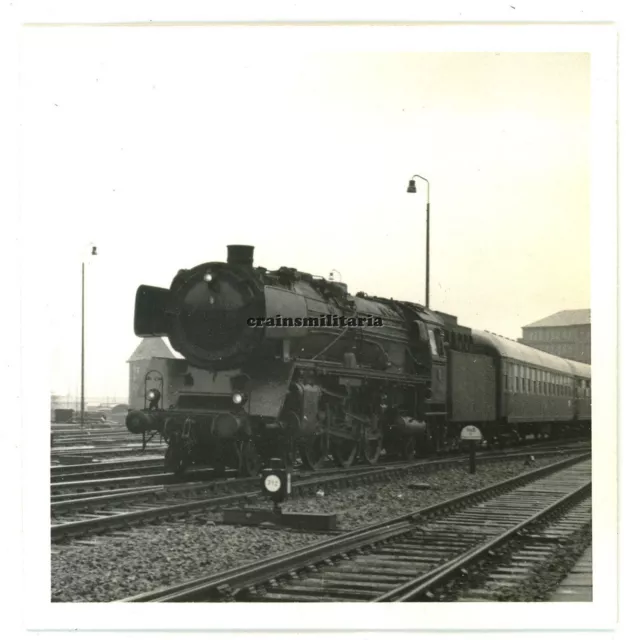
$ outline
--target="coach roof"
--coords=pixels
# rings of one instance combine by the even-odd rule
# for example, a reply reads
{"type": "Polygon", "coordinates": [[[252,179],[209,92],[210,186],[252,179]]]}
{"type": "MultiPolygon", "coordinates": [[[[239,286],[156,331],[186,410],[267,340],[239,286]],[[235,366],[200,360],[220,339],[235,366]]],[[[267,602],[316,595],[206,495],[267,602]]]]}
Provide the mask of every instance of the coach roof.
{"type": "Polygon", "coordinates": [[[492,348],[496,351],[503,357],[541,368],[573,375],[574,371],[568,361],[562,358],[539,350],[498,335],[485,331],[480,331],[472,329],[473,343],[492,348]]]}

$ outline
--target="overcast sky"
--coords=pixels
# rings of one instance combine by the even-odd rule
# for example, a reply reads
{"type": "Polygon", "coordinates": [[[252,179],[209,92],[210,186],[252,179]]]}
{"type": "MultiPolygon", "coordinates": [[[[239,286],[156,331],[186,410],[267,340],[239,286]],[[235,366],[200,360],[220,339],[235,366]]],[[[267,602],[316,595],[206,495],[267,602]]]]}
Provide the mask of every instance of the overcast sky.
{"type": "Polygon", "coordinates": [[[421,183],[415,195],[405,193],[409,177],[418,172],[431,182],[431,307],[457,315],[463,324],[517,338],[522,326],[559,310],[590,307],[589,200],[589,55],[577,53],[439,53],[336,50],[295,37],[296,30],[181,28],[34,28],[24,30],[21,73],[23,123],[22,218],[25,230],[33,230],[33,252],[47,255],[41,286],[25,294],[41,296],[51,319],[52,387],[56,393],[74,393],[78,390],[80,366],[81,251],[94,241],[100,254],[87,268],[86,326],[87,396],[127,396],[127,359],[139,341],[133,334],[133,301],[138,284],[168,285],[178,269],[225,258],[227,244],[255,244],[255,263],[270,268],[291,266],[323,276],[337,269],[351,290],[424,303],[425,191],[421,183]]]}

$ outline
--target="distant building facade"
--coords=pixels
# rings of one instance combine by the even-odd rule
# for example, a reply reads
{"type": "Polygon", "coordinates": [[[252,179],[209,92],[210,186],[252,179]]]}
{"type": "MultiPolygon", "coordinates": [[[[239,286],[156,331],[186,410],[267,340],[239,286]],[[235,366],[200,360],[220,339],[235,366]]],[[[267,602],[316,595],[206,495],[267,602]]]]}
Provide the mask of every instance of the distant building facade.
{"type": "Polygon", "coordinates": [[[561,357],[590,364],[591,360],[591,312],[589,308],[579,310],[564,310],[522,327],[523,337],[518,341],[527,345],[561,357]]]}

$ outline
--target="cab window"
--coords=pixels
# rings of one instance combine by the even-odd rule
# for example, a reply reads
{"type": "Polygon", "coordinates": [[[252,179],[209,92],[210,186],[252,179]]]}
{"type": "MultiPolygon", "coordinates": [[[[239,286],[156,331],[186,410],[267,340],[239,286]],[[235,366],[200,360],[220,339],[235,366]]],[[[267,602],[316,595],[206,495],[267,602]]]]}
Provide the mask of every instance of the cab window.
{"type": "Polygon", "coordinates": [[[438,354],[435,336],[434,331],[429,331],[429,339],[431,351],[432,355],[437,356],[438,354]]]}
{"type": "Polygon", "coordinates": [[[432,333],[434,334],[437,351],[438,356],[444,356],[444,347],[441,333],[440,329],[434,329],[432,333]]]}

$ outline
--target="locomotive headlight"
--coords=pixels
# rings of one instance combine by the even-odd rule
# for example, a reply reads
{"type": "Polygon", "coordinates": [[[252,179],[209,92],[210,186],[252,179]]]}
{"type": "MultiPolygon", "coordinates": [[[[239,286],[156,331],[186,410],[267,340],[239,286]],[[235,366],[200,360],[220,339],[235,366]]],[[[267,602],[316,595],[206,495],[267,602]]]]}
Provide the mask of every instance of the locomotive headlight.
{"type": "Polygon", "coordinates": [[[161,398],[161,394],[159,390],[155,389],[151,389],[147,394],[147,398],[149,405],[149,409],[156,409],[161,398]]]}
{"type": "Polygon", "coordinates": [[[244,399],[244,395],[241,393],[236,392],[238,393],[234,393],[232,397],[233,403],[238,405],[243,403],[244,399]]]}
{"type": "Polygon", "coordinates": [[[282,487],[282,481],[278,476],[274,474],[269,474],[264,479],[264,485],[265,489],[271,493],[275,493],[279,491],[282,487]]]}
{"type": "Polygon", "coordinates": [[[205,282],[209,283],[213,281],[214,279],[214,277],[212,273],[208,272],[204,274],[203,279],[205,282]]]}

